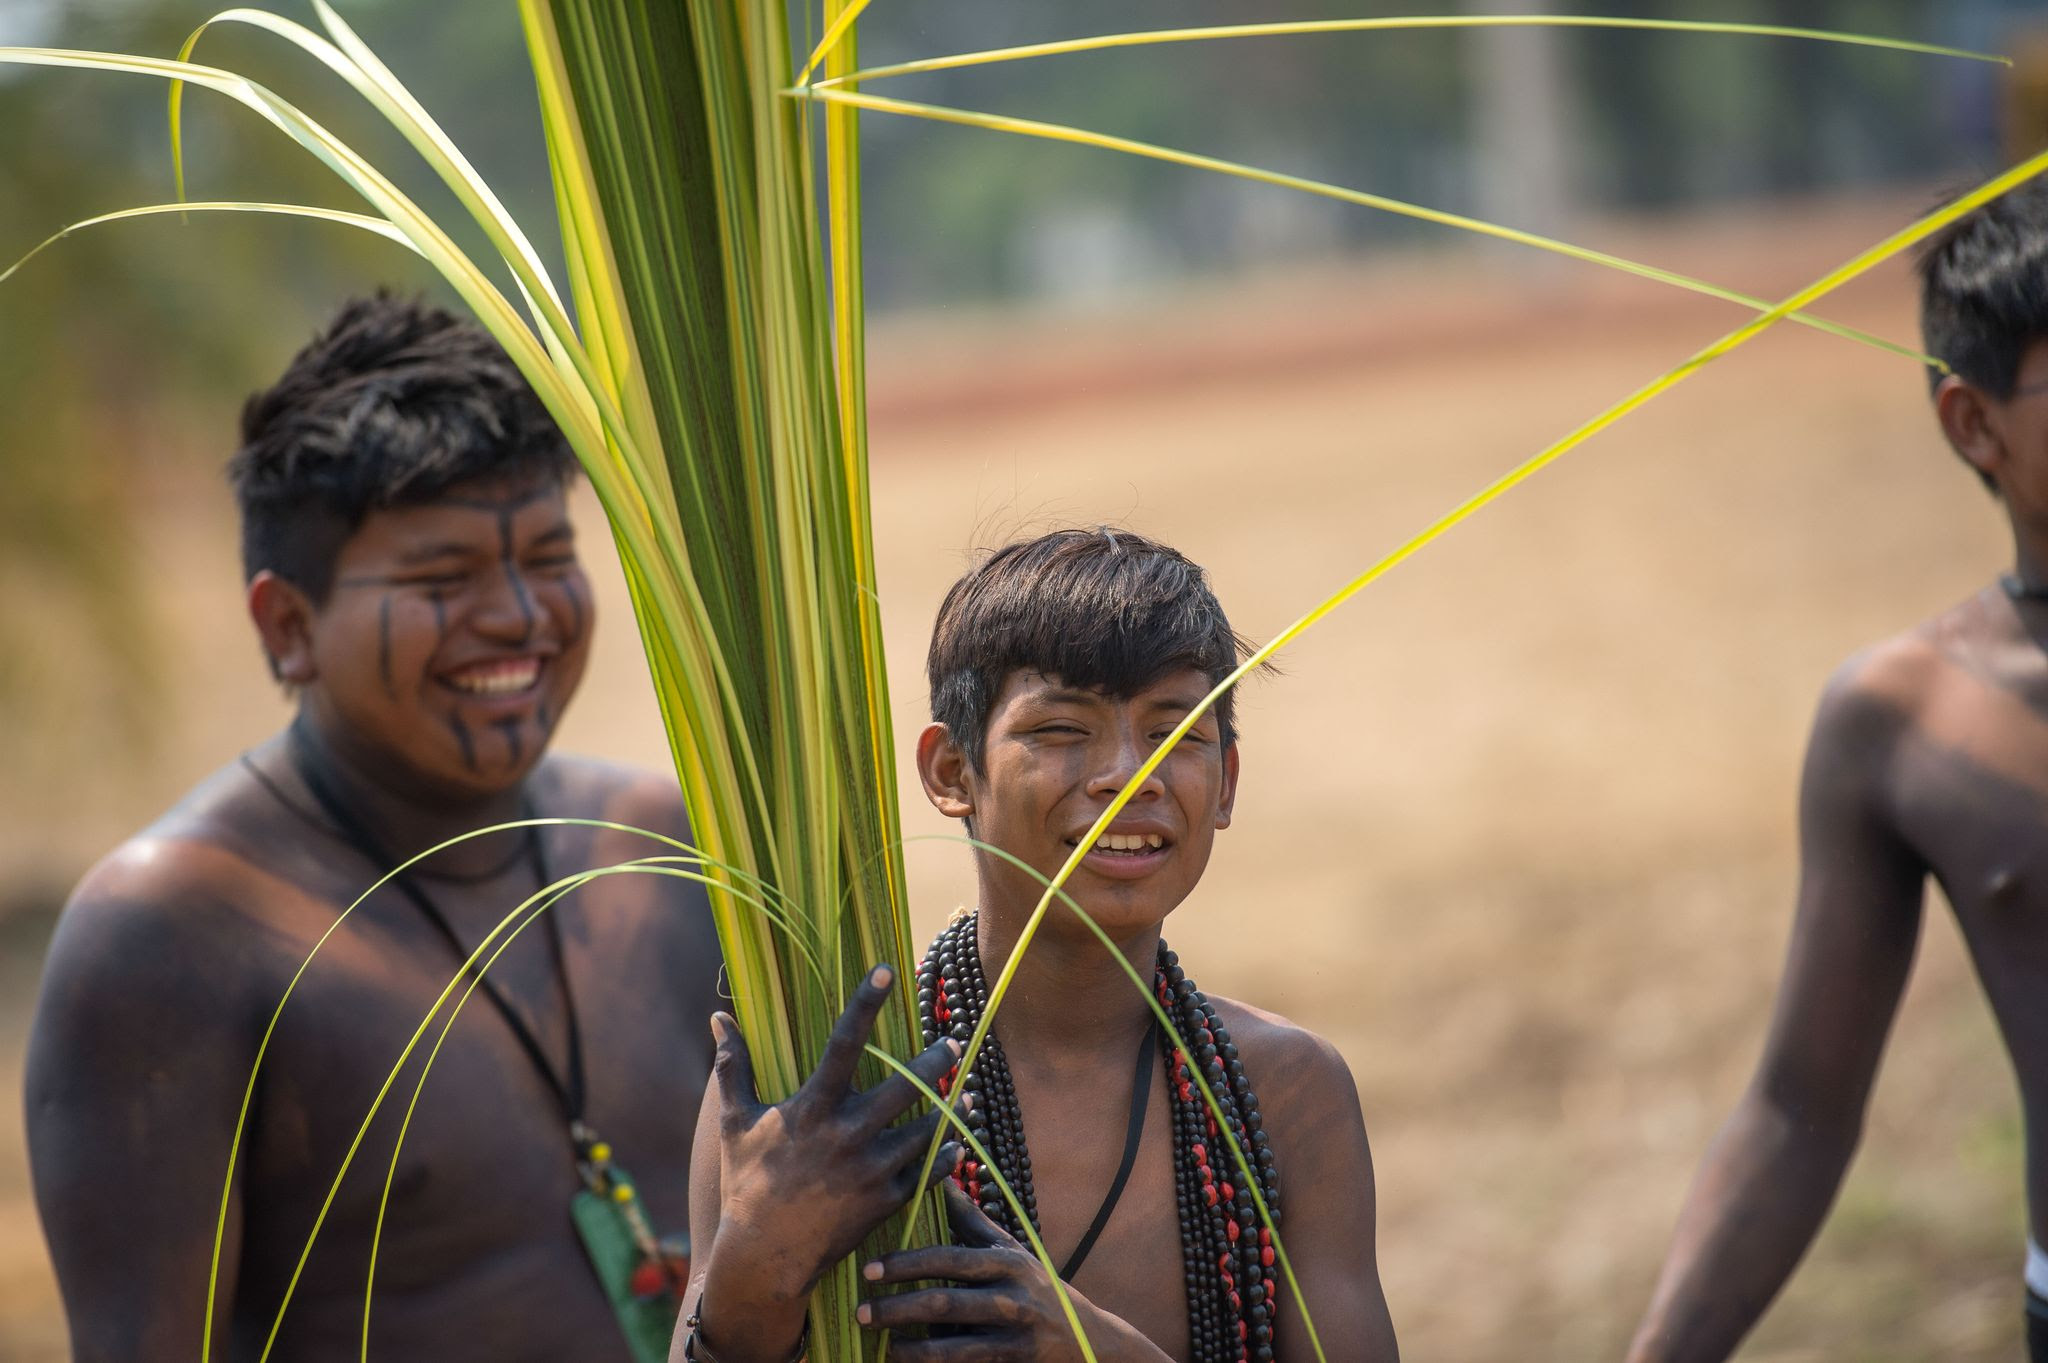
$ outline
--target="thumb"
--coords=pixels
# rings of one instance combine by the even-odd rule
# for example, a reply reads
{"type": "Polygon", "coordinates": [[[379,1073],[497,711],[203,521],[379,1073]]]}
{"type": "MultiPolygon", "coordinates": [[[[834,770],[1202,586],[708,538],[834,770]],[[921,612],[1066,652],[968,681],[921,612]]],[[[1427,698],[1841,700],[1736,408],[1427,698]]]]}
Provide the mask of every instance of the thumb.
{"type": "Polygon", "coordinates": [[[950,1228],[956,1242],[972,1248],[1021,1248],[1015,1238],[990,1219],[960,1187],[950,1179],[942,1180],[950,1228]]]}
{"type": "Polygon", "coordinates": [[[749,1048],[734,1019],[726,1013],[717,1012],[712,1015],[711,1026],[716,1045],[713,1069],[720,1096],[721,1116],[725,1123],[749,1124],[762,1105],[759,1100],[749,1048]]]}

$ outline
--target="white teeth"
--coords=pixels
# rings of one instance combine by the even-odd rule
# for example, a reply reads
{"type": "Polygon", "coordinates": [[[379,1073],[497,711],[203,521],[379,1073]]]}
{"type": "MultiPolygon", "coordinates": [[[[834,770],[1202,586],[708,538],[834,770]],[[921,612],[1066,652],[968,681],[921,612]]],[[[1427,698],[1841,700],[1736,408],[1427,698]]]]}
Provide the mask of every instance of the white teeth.
{"type": "Polygon", "coordinates": [[[1101,836],[1094,844],[1094,850],[1125,851],[1136,851],[1163,847],[1163,836],[1156,834],[1122,834],[1108,833],[1101,836]]]}
{"type": "Polygon", "coordinates": [[[509,694],[525,690],[532,686],[537,678],[539,665],[536,660],[528,659],[509,664],[502,664],[458,674],[450,678],[450,684],[467,693],[487,696],[509,694]]]}

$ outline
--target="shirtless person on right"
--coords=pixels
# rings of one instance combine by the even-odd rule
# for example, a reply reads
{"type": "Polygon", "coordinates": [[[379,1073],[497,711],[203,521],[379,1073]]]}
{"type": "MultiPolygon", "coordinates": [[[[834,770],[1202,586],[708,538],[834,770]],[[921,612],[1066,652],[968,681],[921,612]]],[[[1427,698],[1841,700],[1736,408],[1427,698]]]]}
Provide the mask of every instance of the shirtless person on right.
{"type": "Polygon", "coordinates": [[[2036,180],[1981,209],[1932,242],[1921,260],[1923,345],[1953,368],[1932,390],[1943,435],[2005,508],[2014,538],[2013,569],[1960,604],[1848,660],[1827,687],[1813,729],[1800,795],[1802,873],[1790,953],[1762,1058],[1749,1089],[1709,1150],[1683,1211],[1658,1286],[1629,1354],[1630,1363],[1695,1363],[1726,1358],[1772,1300],[1817,1232],[1853,1155],[1883,1044],[1910,970],[1929,876],[1951,903],[2018,1075],[2026,1121],[2030,1240],[2025,1268],[2028,1347],[2036,1363],[2048,1354],[2048,1060],[2048,185],[2036,180]]]}

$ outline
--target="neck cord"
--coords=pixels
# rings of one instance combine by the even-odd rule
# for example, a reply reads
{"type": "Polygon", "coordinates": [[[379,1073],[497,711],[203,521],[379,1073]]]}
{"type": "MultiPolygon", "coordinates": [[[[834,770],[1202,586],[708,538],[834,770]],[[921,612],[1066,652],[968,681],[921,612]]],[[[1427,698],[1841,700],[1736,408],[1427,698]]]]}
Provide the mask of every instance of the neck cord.
{"type": "Polygon", "coordinates": [[[2048,586],[2029,584],[2016,573],[2006,573],[2000,575],[1999,582],[2008,597],[2016,601],[2048,601],[2048,586]]]}
{"type": "MultiPolygon", "coordinates": [[[[598,1138],[584,1121],[586,1086],[579,1022],[558,920],[551,908],[541,914],[566,1015],[567,1074],[557,1073],[540,1042],[510,1002],[485,973],[476,975],[478,984],[558,1103],[580,1164],[586,1161],[598,1138]]],[[[333,779],[333,762],[315,737],[296,722],[289,731],[288,746],[295,770],[340,837],[381,872],[399,864],[337,792],[333,779]]],[[[443,938],[465,968],[471,954],[445,914],[408,872],[394,876],[389,883],[404,894],[443,938]]],[[[526,852],[542,891],[554,883],[538,828],[525,829],[526,852]]],[[[534,816],[530,800],[522,799],[522,817],[534,816]]]]}

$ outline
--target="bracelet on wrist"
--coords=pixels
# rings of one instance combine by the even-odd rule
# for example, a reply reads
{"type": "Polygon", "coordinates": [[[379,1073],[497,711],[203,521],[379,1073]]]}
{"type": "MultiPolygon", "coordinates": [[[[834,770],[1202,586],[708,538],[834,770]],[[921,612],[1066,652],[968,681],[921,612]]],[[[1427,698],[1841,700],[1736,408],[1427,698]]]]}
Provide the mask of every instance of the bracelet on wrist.
{"type": "MultiPolygon", "coordinates": [[[[700,1297],[697,1309],[690,1312],[684,1320],[684,1326],[687,1331],[684,1346],[683,1357],[686,1363],[720,1363],[705,1345],[701,1331],[702,1327],[701,1312],[702,1302],[700,1297]]],[[[807,1351],[809,1319],[806,1313],[802,1331],[788,1363],[800,1363],[807,1351]]]]}

